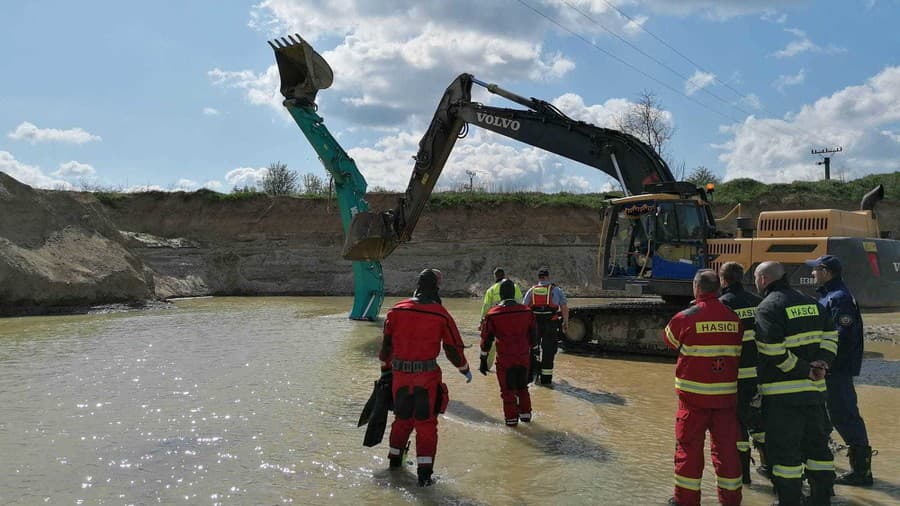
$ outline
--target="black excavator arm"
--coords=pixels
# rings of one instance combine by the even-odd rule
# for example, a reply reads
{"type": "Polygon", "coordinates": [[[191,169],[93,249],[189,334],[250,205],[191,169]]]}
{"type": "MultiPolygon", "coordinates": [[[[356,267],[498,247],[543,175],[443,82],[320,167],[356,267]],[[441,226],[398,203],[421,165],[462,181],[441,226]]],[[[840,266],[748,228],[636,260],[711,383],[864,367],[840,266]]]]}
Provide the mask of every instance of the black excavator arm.
{"type": "Polygon", "coordinates": [[[413,230],[456,142],[471,124],[596,168],[617,179],[627,195],[640,193],[646,184],[675,180],[665,161],[649,146],[635,137],[620,131],[599,127],[570,118],[546,101],[519,96],[496,85],[481,82],[469,74],[460,74],[445,91],[429,127],[420,142],[409,184],[397,207],[384,213],[359,212],[355,215],[349,228],[343,254],[345,258],[353,260],[380,260],[386,257],[402,242],[410,241],[413,230]],[[494,107],[470,101],[472,84],[478,84],[493,93],[525,106],[527,110],[494,107]]]}

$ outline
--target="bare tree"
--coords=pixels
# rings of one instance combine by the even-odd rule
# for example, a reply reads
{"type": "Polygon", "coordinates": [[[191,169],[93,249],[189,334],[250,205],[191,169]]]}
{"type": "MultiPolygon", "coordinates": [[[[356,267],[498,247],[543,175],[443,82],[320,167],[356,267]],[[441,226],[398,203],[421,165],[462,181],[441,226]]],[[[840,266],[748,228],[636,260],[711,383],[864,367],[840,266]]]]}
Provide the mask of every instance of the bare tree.
{"type": "Polygon", "coordinates": [[[644,90],[640,95],[637,101],[633,104],[620,116],[616,120],[618,129],[635,136],[652,147],[661,157],[666,158],[666,144],[674,135],[675,129],[668,120],[668,114],[663,108],[656,95],[652,91],[644,90]]]}
{"type": "Polygon", "coordinates": [[[279,161],[269,165],[267,174],[263,178],[261,183],[263,191],[270,195],[288,195],[296,192],[298,175],[295,171],[288,169],[287,165],[279,161]]]}
{"type": "Polygon", "coordinates": [[[711,170],[706,167],[701,165],[701,166],[696,167],[686,179],[686,181],[691,183],[698,187],[702,187],[709,183],[717,185],[721,182],[720,178],[714,174],[711,170]]]}
{"type": "Polygon", "coordinates": [[[301,178],[304,193],[310,195],[318,195],[325,194],[327,190],[323,179],[319,176],[313,173],[306,173],[301,178]]]}

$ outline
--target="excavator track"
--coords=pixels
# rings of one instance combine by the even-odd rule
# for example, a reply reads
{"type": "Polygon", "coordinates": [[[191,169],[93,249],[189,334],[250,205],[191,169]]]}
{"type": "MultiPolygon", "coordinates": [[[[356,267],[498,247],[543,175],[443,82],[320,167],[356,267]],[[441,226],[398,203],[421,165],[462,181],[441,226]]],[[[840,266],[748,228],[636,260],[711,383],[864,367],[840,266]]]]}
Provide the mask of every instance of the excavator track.
{"type": "Polygon", "coordinates": [[[640,299],[616,299],[596,305],[570,307],[568,328],[562,339],[561,345],[565,350],[578,353],[595,354],[607,352],[664,356],[675,356],[675,351],[667,348],[662,337],[662,333],[669,320],[678,312],[684,309],[684,305],[675,305],[656,298],[642,298],[640,299]]]}

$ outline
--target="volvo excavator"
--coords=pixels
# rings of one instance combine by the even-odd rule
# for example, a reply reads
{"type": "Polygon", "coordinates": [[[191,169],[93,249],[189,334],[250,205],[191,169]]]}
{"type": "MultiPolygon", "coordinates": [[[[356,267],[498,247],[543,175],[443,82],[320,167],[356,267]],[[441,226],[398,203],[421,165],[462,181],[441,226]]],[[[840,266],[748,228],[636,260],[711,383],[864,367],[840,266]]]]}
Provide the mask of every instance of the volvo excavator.
{"type": "Polygon", "coordinates": [[[620,290],[625,297],[656,295],[660,298],[570,308],[570,322],[563,341],[568,348],[648,354],[670,354],[660,338],[660,331],[673,314],[687,306],[692,296],[692,278],[699,268],[716,268],[728,259],[742,263],[749,277],[754,267],[766,259],[784,262],[793,286],[812,292],[811,272],[803,261],[827,253],[840,255],[847,265],[848,281],[863,308],[899,306],[900,298],[900,243],[880,232],[874,207],[884,194],[877,189],[864,198],[860,211],[829,210],[762,212],[755,228],[749,218],[737,218],[738,237],[720,230],[713,215],[706,190],[675,179],[665,161],[647,144],[625,132],[604,128],[570,118],[546,101],[522,96],[462,73],[448,86],[421,141],[407,188],[393,209],[376,213],[359,206],[346,229],[343,257],[356,262],[378,262],[392,253],[401,243],[408,241],[458,138],[463,137],[471,124],[596,168],[618,180],[626,196],[608,201],[603,213],[597,263],[603,289],[620,290]],[[495,107],[472,101],[471,92],[475,84],[526,109],[495,107]]]}

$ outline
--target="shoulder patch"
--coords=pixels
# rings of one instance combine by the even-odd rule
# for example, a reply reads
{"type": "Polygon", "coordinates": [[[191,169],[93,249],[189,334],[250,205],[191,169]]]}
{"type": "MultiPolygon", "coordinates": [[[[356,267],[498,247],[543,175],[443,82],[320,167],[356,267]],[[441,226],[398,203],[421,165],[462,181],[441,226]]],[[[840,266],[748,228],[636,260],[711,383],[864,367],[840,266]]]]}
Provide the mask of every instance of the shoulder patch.
{"type": "Polygon", "coordinates": [[[847,314],[840,314],[837,319],[840,326],[849,327],[854,324],[854,319],[851,315],[847,314]]]}

